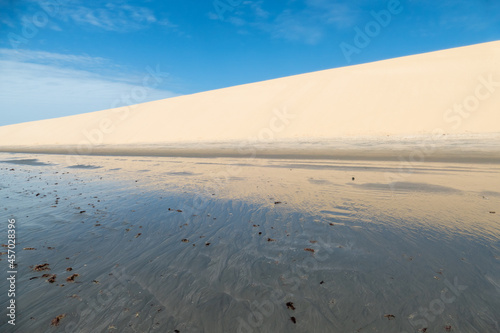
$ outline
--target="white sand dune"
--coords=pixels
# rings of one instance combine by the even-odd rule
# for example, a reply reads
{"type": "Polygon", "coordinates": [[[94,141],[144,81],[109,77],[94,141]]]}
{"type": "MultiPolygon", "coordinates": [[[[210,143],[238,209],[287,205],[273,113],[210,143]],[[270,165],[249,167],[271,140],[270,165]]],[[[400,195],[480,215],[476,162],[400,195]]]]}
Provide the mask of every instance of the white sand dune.
{"type": "Polygon", "coordinates": [[[359,65],[310,73],[244,85],[96,112],[0,127],[0,151],[41,151],[45,149],[55,151],[59,147],[78,147],[78,153],[92,153],[99,147],[121,145],[159,145],[200,144],[228,142],[294,142],[302,140],[326,140],[338,138],[377,138],[418,136],[431,139],[432,134],[470,135],[500,133],[500,41],[487,43],[359,65]]]}

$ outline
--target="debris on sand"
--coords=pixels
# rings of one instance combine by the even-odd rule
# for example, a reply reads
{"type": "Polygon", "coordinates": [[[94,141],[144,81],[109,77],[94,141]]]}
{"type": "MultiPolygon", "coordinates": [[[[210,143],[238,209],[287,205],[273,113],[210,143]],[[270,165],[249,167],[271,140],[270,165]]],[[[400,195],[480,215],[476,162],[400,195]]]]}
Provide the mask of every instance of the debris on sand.
{"type": "Polygon", "coordinates": [[[62,318],[63,319],[66,315],[67,314],[63,314],[59,315],[52,320],[51,323],[52,326],[58,326],[62,318]]]}
{"type": "Polygon", "coordinates": [[[295,310],[295,308],[293,304],[293,302],[287,302],[286,305],[288,309],[295,310]]]}
{"type": "Polygon", "coordinates": [[[47,281],[50,283],[54,283],[56,279],[56,274],[53,274],[47,281]]]}
{"type": "Polygon", "coordinates": [[[303,250],[308,251],[313,253],[316,251],[314,249],[310,248],[306,248],[303,250]]]}
{"type": "Polygon", "coordinates": [[[451,325],[446,325],[445,328],[446,331],[449,332],[451,331],[452,327],[451,325]]]}
{"type": "Polygon", "coordinates": [[[34,268],[35,271],[41,271],[50,270],[49,265],[50,264],[46,263],[44,264],[36,265],[34,268]]]}
{"type": "Polygon", "coordinates": [[[276,239],[268,238],[267,241],[270,242],[274,242],[275,240],[276,239]]]}
{"type": "Polygon", "coordinates": [[[274,203],[275,205],[283,203],[280,201],[275,201],[274,203]]]}
{"type": "Polygon", "coordinates": [[[65,279],[67,280],[65,281],[70,282],[74,282],[76,277],[80,276],[78,275],[80,274],[74,274],[69,277],[65,279]]]}
{"type": "Polygon", "coordinates": [[[387,320],[395,319],[395,316],[391,314],[385,314],[384,317],[387,318],[389,319],[387,320]]]}
{"type": "Polygon", "coordinates": [[[140,236],[141,236],[142,233],[139,233],[134,237],[137,238],[140,236]]]}
{"type": "Polygon", "coordinates": [[[72,271],[72,267],[68,267],[67,269],[66,267],[66,271],[72,271]]]}
{"type": "Polygon", "coordinates": [[[296,318],[292,316],[293,317],[290,317],[291,320],[295,325],[297,321],[296,322],[296,318]]]}
{"type": "Polygon", "coordinates": [[[185,243],[188,243],[190,241],[187,239],[182,239],[181,241],[185,243]]]}
{"type": "Polygon", "coordinates": [[[22,249],[24,250],[36,250],[36,248],[28,247],[24,248],[22,249]]]}

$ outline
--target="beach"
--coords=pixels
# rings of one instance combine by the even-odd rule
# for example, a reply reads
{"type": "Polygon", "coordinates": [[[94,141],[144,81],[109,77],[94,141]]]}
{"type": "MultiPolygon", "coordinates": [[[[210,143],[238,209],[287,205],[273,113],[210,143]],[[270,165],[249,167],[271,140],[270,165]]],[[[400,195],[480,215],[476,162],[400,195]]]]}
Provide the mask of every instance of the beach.
{"type": "Polygon", "coordinates": [[[0,283],[2,304],[16,304],[6,315],[0,325],[1,332],[167,332],[171,333],[230,332],[386,332],[500,332],[500,41],[314,72],[126,106],[112,105],[110,109],[0,127],[0,192],[3,226],[0,230],[0,260],[6,276],[0,283]]]}
{"type": "MultiPolygon", "coordinates": [[[[15,219],[17,240],[17,322],[14,332],[407,332],[498,332],[500,280],[500,183],[498,163],[483,160],[469,163],[443,160],[415,162],[410,167],[397,160],[353,160],[244,157],[78,156],[78,164],[67,155],[12,153],[1,153],[0,158],[0,191],[4,219],[15,219]],[[60,315],[57,326],[50,324],[60,315]]],[[[0,238],[7,240],[6,228],[0,230],[0,238]]],[[[4,323],[0,329],[10,333],[11,327],[4,323]]],[[[4,248],[0,260],[7,261],[4,248]]],[[[6,293],[0,298],[5,305],[6,293]]]]}

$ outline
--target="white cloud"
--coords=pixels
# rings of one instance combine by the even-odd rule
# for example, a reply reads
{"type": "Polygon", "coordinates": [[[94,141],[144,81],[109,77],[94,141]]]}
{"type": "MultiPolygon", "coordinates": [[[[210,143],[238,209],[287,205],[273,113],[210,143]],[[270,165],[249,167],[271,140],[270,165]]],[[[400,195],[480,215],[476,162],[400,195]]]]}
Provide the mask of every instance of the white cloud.
{"type": "Polygon", "coordinates": [[[0,108],[3,114],[0,121],[0,125],[65,116],[101,110],[119,106],[134,104],[172,97],[178,95],[153,84],[155,80],[149,80],[149,86],[143,86],[143,78],[149,75],[146,68],[142,74],[116,75],[109,73],[105,75],[92,71],[72,68],[61,66],[58,61],[75,64],[104,64],[109,65],[106,59],[83,56],[67,55],[35,51],[26,52],[24,58],[14,59],[8,50],[0,49],[0,71],[2,75],[0,82],[0,108]],[[43,62],[52,57],[53,59],[44,63],[36,63],[43,62]]]}
{"type": "Polygon", "coordinates": [[[62,64],[60,63],[72,64],[81,66],[98,65],[102,65],[109,62],[109,60],[99,57],[93,57],[85,55],[76,55],[55,53],[43,51],[27,50],[0,49],[0,57],[4,60],[14,60],[22,62],[49,63],[55,63],[62,64]]]}
{"type": "MultiPolygon", "coordinates": [[[[73,1],[58,2],[57,11],[57,17],[67,23],[71,21],[77,24],[91,26],[105,30],[120,32],[127,32],[139,30],[149,27],[153,24],[157,24],[173,28],[178,27],[167,19],[157,17],[153,11],[145,7],[129,5],[125,3],[119,4],[109,2],[105,3],[100,1],[92,2],[83,2],[75,0],[73,1]]],[[[38,0],[38,2],[43,9],[44,4],[51,3],[46,0],[38,0]]]]}
{"type": "Polygon", "coordinates": [[[278,16],[270,27],[270,31],[274,37],[295,41],[302,41],[308,44],[314,44],[318,42],[323,35],[322,28],[316,24],[304,20],[300,14],[294,14],[288,11],[285,11],[278,16]]]}
{"type": "Polygon", "coordinates": [[[352,7],[346,4],[331,2],[333,1],[321,0],[307,0],[308,9],[305,12],[312,15],[314,17],[321,23],[329,25],[333,25],[339,28],[345,28],[354,25],[358,16],[358,12],[352,7]]]}
{"type": "Polygon", "coordinates": [[[228,20],[230,23],[236,26],[244,26],[246,23],[243,19],[239,17],[233,16],[234,17],[229,17],[228,20]]]}
{"type": "MultiPolygon", "coordinates": [[[[347,5],[337,3],[327,0],[302,0],[300,6],[296,1],[292,1],[292,7],[283,9],[281,12],[273,15],[264,9],[264,1],[245,1],[233,11],[226,21],[238,27],[252,27],[258,30],[263,31],[275,38],[302,42],[308,44],[315,44],[321,40],[326,33],[328,29],[334,28],[339,29],[344,29],[353,25],[358,17],[357,11],[347,5]]],[[[211,14],[211,18],[215,19],[211,14]]]]}
{"type": "Polygon", "coordinates": [[[7,26],[11,28],[15,28],[16,26],[14,21],[9,17],[3,17],[1,18],[0,19],[0,23],[7,26]]]}

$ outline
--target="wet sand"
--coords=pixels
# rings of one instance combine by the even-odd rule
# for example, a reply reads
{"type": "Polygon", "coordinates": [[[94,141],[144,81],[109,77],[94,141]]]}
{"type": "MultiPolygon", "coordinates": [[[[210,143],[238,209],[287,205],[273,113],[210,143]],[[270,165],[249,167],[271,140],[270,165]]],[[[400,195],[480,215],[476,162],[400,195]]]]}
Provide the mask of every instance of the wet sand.
{"type": "MultiPolygon", "coordinates": [[[[0,153],[0,195],[4,220],[16,218],[18,262],[17,324],[15,330],[2,319],[0,329],[4,332],[392,332],[500,332],[500,169],[498,162],[485,160],[475,163],[442,160],[408,164],[400,161],[267,158],[263,159],[222,157],[216,158],[97,156],[78,156],[78,161],[64,155],[0,153]],[[36,271],[35,267],[46,263],[51,270],[36,271]],[[58,326],[51,326],[52,320],[61,315],[58,326]]],[[[0,229],[1,244],[7,243],[7,228],[0,229]]],[[[7,255],[1,254],[1,265],[6,268],[7,255]]],[[[6,290],[6,279],[1,279],[0,290],[6,290]]],[[[4,305],[8,296],[2,291],[0,299],[4,305]]]]}
{"type": "Polygon", "coordinates": [[[79,156],[84,155],[111,156],[147,156],[211,158],[218,157],[253,159],[257,157],[262,158],[322,160],[371,161],[394,161],[398,162],[402,159],[421,162],[500,163],[500,133],[464,134],[446,134],[438,129],[438,133],[434,135],[403,135],[314,138],[301,139],[297,138],[265,140],[250,137],[246,140],[210,141],[173,142],[118,144],[91,144],[84,141],[79,145],[18,145],[12,146],[0,145],[0,152],[18,152],[38,154],[59,154],[68,155],[67,161],[76,165],[81,162],[79,156]]]}

